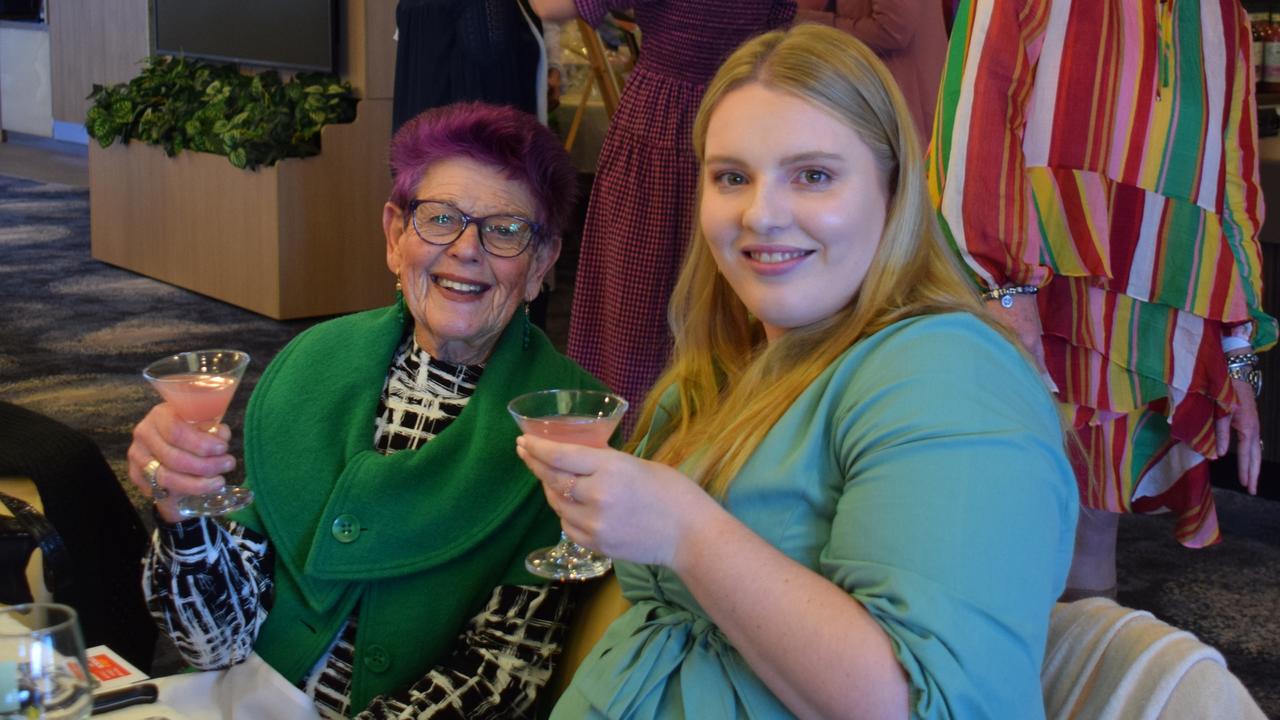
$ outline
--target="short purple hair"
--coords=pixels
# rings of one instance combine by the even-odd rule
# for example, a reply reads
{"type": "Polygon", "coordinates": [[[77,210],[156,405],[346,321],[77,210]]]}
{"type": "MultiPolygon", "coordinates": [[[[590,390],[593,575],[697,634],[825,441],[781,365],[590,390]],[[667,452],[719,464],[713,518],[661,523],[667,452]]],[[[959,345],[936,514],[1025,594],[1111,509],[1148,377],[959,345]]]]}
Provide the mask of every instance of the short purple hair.
{"type": "Polygon", "coordinates": [[[529,190],[537,205],[538,221],[544,228],[544,236],[549,239],[560,235],[573,209],[577,193],[576,170],[558,138],[532,115],[511,107],[478,102],[462,102],[427,110],[408,121],[394,134],[389,147],[389,160],[393,181],[390,202],[403,211],[414,198],[419,183],[435,162],[459,156],[497,168],[529,190]]]}

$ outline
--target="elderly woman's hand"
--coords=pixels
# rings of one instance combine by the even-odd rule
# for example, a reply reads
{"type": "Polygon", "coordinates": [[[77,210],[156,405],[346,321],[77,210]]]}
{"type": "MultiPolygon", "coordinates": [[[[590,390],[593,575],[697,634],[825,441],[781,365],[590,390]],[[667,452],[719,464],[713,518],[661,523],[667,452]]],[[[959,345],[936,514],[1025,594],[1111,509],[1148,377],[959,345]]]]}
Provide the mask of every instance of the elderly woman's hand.
{"type": "Polygon", "coordinates": [[[133,431],[133,441],[127,453],[130,480],[145,496],[153,496],[155,487],[161,488],[163,497],[156,501],[157,512],[165,522],[175,523],[183,519],[176,506],[178,497],[215,492],[225,484],[223,475],[236,467],[235,458],[228,454],[228,442],[232,433],[226,424],[219,425],[215,433],[204,432],[181,420],[167,403],[154,406],[133,431]],[[148,474],[148,466],[154,460],[160,464],[153,472],[148,474]]]}
{"type": "Polygon", "coordinates": [[[542,483],[548,502],[561,518],[564,531],[571,540],[620,560],[674,567],[682,544],[690,529],[709,513],[724,511],[702,488],[677,470],[618,451],[561,443],[526,434],[517,439],[517,453],[542,483]]]}

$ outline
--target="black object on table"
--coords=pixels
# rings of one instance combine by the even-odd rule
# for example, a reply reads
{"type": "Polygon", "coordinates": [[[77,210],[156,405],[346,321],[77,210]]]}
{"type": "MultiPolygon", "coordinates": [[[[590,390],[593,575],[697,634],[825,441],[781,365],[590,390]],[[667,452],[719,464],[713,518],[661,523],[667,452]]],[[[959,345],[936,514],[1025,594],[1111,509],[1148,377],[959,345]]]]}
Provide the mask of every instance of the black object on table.
{"type": "Polygon", "coordinates": [[[141,683],[126,687],[94,694],[91,715],[103,714],[135,705],[155,703],[158,698],[158,687],[152,683],[141,683]]]}

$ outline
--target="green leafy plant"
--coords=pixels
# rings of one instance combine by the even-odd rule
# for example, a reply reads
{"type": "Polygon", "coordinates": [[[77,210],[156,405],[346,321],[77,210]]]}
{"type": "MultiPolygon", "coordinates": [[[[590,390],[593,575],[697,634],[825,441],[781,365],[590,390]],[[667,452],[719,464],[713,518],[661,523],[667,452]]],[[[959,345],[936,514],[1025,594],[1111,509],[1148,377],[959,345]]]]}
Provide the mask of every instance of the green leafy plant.
{"type": "Polygon", "coordinates": [[[320,130],[325,124],[350,123],[355,117],[356,100],[348,83],[328,73],[300,73],[284,82],[274,70],[252,75],[242,73],[235,65],[223,65],[177,57],[156,56],[148,59],[142,73],[128,82],[110,86],[94,85],[85,124],[88,134],[104,148],[118,140],[124,144],[134,140],[161,146],[169,157],[185,149],[225,155],[235,167],[250,169],[272,165],[283,158],[312,156],[320,152],[320,130]]]}

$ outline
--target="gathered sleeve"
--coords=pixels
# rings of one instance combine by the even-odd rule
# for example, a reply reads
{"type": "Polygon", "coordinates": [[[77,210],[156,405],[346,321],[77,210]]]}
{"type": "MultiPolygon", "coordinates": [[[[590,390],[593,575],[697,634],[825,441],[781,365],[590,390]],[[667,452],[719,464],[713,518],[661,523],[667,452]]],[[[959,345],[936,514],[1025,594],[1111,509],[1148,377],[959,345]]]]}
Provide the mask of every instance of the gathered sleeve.
{"type": "Polygon", "coordinates": [[[930,194],[939,212],[944,234],[978,283],[988,288],[1016,285],[1044,286],[1051,277],[1051,269],[1042,259],[1043,240],[1036,219],[1023,151],[1027,106],[1049,12],[1050,0],[973,0],[963,5],[951,37],[936,114],[928,168],[930,194]]]}
{"type": "Polygon", "coordinates": [[[550,583],[536,586],[503,585],[496,588],[484,609],[471,619],[448,656],[411,686],[393,695],[376,697],[355,720],[428,720],[475,717],[532,717],[541,690],[547,683],[561,651],[571,602],[569,588],[566,584],[550,583]]]}
{"type": "MultiPolygon", "coordinates": [[[[1225,163],[1225,198],[1222,216],[1223,233],[1234,255],[1252,327],[1250,341],[1256,351],[1275,345],[1277,332],[1276,321],[1262,310],[1262,264],[1259,234],[1264,218],[1264,202],[1259,173],[1259,148],[1253,66],[1250,54],[1251,36],[1248,22],[1242,18],[1233,26],[1237,36],[1234,43],[1227,44],[1236,48],[1231,95],[1224,135],[1225,163]]],[[[1245,11],[1237,6],[1236,12],[1242,15],[1245,11]]]]}
{"type": "Polygon", "coordinates": [[[831,11],[826,8],[832,5],[824,0],[798,0],[799,10],[798,19],[831,25],[850,34],[867,45],[881,56],[905,49],[911,42],[920,19],[927,16],[924,5],[938,0],[838,0],[831,11]]]}
{"type": "Polygon", "coordinates": [[[244,661],[251,654],[258,632],[268,613],[273,589],[272,572],[274,555],[266,538],[238,523],[223,525],[209,516],[185,520],[175,525],[160,524],[143,559],[143,592],[150,612],[160,629],[171,638],[183,659],[193,667],[204,670],[225,668],[244,661]]]}
{"type": "Polygon", "coordinates": [[[845,483],[837,504],[829,542],[820,554],[820,571],[861,603],[889,637],[910,684],[913,718],[1033,717],[1041,702],[1040,671],[1052,605],[1062,590],[1071,555],[1078,502],[1075,481],[1063,449],[1061,428],[1050,396],[1024,357],[1006,340],[973,319],[967,327],[930,321],[913,323],[864,360],[847,386],[834,429],[833,444],[845,483]]]}

